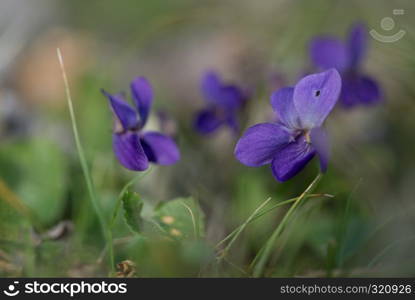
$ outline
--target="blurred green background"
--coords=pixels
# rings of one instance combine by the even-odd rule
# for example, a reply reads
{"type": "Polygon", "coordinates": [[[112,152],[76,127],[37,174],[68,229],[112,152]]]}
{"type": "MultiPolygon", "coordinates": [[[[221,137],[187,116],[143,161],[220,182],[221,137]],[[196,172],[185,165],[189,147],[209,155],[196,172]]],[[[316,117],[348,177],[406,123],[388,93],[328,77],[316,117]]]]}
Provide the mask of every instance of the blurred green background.
{"type": "Polygon", "coordinates": [[[396,30],[403,29],[407,32],[401,40],[386,45],[371,38],[364,71],[379,80],[384,93],[384,102],[374,107],[358,107],[352,110],[335,109],[328,119],[326,126],[331,135],[332,153],[328,172],[324,176],[314,192],[331,194],[333,198],[320,197],[306,200],[277,241],[265,276],[415,276],[413,249],[415,245],[415,117],[415,23],[413,1],[278,1],[274,0],[202,1],[178,0],[126,1],[52,1],[6,0],[0,2],[0,276],[54,276],[227,277],[250,276],[249,264],[280,221],[289,206],[276,209],[247,226],[228,253],[226,260],[218,261],[214,245],[247,219],[252,212],[270,196],[273,204],[302,194],[319,171],[315,161],[296,177],[282,184],[274,180],[268,167],[254,169],[241,165],[232,154],[237,138],[225,129],[210,137],[199,136],[192,128],[192,120],[196,111],[204,105],[199,89],[199,80],[205,69],[216,69],[226,79],[251,89],[253,95],[242,116],[242,130],[256,123],[272,120],[269,93],[284,85],[292,85],[311,68],[308,53],[308,43],[315,35],[328,34],[344,39],[349,28],[356,20],[381,33],[380,22],[384,17],[394,17],[396,30]],[[111,219],[121,188],[138,174],[126,170],[116,161],[111,148],[112,117],[105,98],[99,92],[100,87],[112,92],[128,91],[129,81],[135,76],[146,76],[154,86],[155,101],[148,129],[160,127],[156,112],[165,111],[176,123],[176,138],[181,151],[182,160],[172,167],[154,166],[134,182],[130,190],[137,192],[144,203],[142,214],[130,222],[138,221],[138,232],[124,219],[126,207],[122,207],[112,230],[114,242],[114,265],[124,262],[125,268],[119,267],[117,276],[108,263],[108,249],[96,215],[90,201],[75,145],[56,52],[56,47],[61,47],[69,78],[80,135],[100,203],[107,221],[111,219]],[[405,15],[392,16],[393,9],[405,9],[405,15]]]}

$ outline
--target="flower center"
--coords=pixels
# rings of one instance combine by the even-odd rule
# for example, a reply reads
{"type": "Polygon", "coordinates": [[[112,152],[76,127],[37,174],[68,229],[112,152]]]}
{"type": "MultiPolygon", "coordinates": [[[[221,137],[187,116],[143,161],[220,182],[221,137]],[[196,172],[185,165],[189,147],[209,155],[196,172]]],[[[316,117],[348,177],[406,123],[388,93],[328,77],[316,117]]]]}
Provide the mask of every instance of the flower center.
{"type": "Polygon", "coordinates": [[[309,130],[305,130],[304,132],[304,136],[307,143],[310,144],[311,144],[311,139],[310,132],[309,130]]]}
{"type": "Polygon", "coordinates": [[[298,130],[294,131],[293,138],[293,140],[297,140],[299,138],[304,137],[305,140],[307,144],[311,144],[311,140],[310,131],[309,129],[300,129],[302,130],[298,130]]]}

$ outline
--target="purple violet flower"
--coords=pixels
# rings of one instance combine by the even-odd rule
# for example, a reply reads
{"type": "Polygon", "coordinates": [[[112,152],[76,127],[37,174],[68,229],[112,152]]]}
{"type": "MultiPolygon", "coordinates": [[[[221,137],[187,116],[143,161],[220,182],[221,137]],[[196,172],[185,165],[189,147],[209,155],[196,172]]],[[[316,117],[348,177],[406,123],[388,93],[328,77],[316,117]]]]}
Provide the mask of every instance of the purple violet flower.
{"type": "Polygon", "coordinates": [[[366,105],[374,104],[380,101],[381,97],[381,92],[378,83],[372,78],[362,73],[361,69],[367,46],[367,39],[368,33],[366,27],[361,24],[356,24],[351,30],[346,43],[332,37],[317,37],[311,42],[310,51],[311,59],[315,65],[322,69],[335,68],[341,73],[343,81],[340,102],[346,107],[352,107],[359,104],[366,105]]]}
{"type": "Polygon", "coordinates": [[[197,115],[194,124],[197,131],[202,134],[209,134],[215,131],[222,126],[228,126],[236,133],[239,131],[239,125],[237,119],[237,113],[242,107],[247,97],[244,91],[235,85],[230,85],[224,84],[218,74],[212,71],[207,71],[202,79],[201,86],[201,90],[207,103],[207,107],[200,111],[197,115]]]}
{"type": "Polygon", "coordinates": [[[115,123],[113,137],[113,150],[118,160],[125,168],[136,171],[142,171],[147,169],[150,162],[162,165],[168,165],[173,164],[180,159],[180,154],[177,146],[173,139],[160,133],[151,131],[143,132],[142,130],[145,125],[149,115],[153,98],[153,92],[150,83],[144,77],[137,77],[130,84],[134,107],[125,101],[122,95],[117,94],[113,95],[101,90],[108,99],[115,116],[115,123]]]}
{"type": "Polygon", "coordinates": [[[291,178],[304,168],[307,163],[317,154],[319,158],[321,171],[326,172],[329,152],[326,132],[321,126],[337,102],[341,89],[341,79],[339,74],[334,68],[324,72],[307,76],[300,80],[295,87],[287,87],[274,92],[271,97],[271,104],[280,121],[276,123],[261,123],[248,128],[237,144],[235,150],[235,156],[242,163],[248,166],[255,167],[271,164],[272,173],[277,180],[285,181],[291,178]]]}

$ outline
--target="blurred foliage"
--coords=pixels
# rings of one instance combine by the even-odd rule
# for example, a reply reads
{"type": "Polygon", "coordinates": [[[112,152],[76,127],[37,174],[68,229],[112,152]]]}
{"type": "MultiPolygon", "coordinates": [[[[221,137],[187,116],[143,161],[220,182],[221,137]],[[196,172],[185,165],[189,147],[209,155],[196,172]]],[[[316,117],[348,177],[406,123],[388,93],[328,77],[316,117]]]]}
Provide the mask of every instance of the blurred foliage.
{"type": "Polygon", "coordinates": [[[6,178],[13,183],[12,187],[18,196],[37,216],[42,224],[47,225],[52,224],[62,216],[65,202],[67,165],[65,163],[64,153],[55,145],[49,141],[44,139],[33,139],[17,144],[2,145],[0,157],[7,158],[7,164],[13,163],[12,172],[16,174],[15,177],[8,173],[9,168],[2,167],[0,173],[1,178],[6,178]],[[31,152],[26,150],[31,148],[31,152]]]}

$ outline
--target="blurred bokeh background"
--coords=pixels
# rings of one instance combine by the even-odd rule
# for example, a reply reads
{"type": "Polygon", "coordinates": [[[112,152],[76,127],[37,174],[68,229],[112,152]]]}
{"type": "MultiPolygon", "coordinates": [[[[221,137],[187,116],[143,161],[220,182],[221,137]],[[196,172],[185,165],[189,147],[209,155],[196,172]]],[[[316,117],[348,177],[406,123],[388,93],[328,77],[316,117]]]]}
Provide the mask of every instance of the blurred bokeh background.
{"type": "Polygon", "coordinates": [[[277,225],[288,207],[277,208],[248,226],[230,250],[226,261],[216,262],[214,245],[243,222],[269,196],[274,203],[300,195],[319,172],[315,161],[296,177],[283,184],[274,181],[269,167],[251,168],[241,165],[232,154],[238,137],[225,129],[207,137],[198,135],[191,126],[194,115],[204,104],[199,88],[201,76],[206,69],[215,69],[228,81],[237,83],[250,91],[252,96],[241,116],[241,132],[251,125],[274,119],[268,100],[271,92],[285,85],[294,85],[301,76],[312,70],[308,48],[310,40],[317,35],[328,34],[344,39],[351,25],[357,21],[388,36],[401,29],[406,31],[405,37],[394,43],[383,43],[371,38],[363,69],[381,83],[384,99],[379,105],[349,109],[336,108],[325,124],[331,136],[332,153],[328,172],[324,176],[314,192],[332,194],[335,198],[315,198],[307,200],[279,238],[267,269],[266,276],[415,276],[415,184],[415,55],[415,4],[411,1],[285,1],[281,0],[195,1],[186,0],[164,1],[2,0],[0,4],[0,276],[106,276],[110,271],[104,238],[89,198],[74,141],[56,50],[61,48],[68,73],[80,135],[97,193],[107,219],[111,217],[118,196],[123,186],[137,174],[126,170],[116,161],[111,147],[112,118],[107,101],[100,92],[101,87],[111,92],[128,91],[129,81],[136,76],[146,76],[154,86],[155,97],[149,128],[160,129],[157,112],[165,112],[174,123],[175,136],[181,151],[182,160],[172,167],[154,166],[134,184],[132,190],[140,194],[148,210],[179,197],[191,197],[200,209],[200,237],[169,230],[172,239],[152,230],[138,234],[129,230],[120,212],[113,229],[115,263],[135,264],[134,276],[177,277],[219,276],[230,277],[249,276],[249,264],[277,225]],[[395,27],[392,33],[383,31],[379,22],[385,17],[394,17],[395,27]],[[404,9],[404,15],[394,16],[393,9],[404,9]]]}

